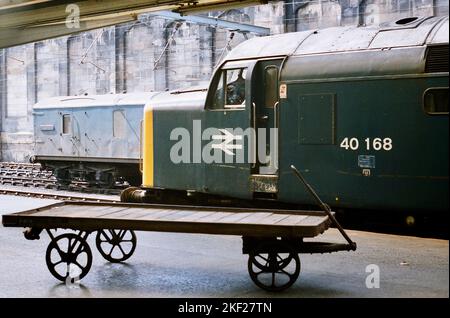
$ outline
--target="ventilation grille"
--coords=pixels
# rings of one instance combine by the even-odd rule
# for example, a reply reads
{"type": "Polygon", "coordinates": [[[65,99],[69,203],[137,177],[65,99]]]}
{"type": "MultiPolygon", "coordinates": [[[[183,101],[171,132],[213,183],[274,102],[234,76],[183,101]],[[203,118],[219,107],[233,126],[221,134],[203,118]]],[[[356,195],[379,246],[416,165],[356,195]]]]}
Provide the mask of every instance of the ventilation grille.
{"type": "Polygon", "coordinates": [[[426,73],[443,72],[449,72],[449,45],[439,45],[437,46],[432,46],[428,47],[427,55],[426,60],[425,71],[426,73]]]}

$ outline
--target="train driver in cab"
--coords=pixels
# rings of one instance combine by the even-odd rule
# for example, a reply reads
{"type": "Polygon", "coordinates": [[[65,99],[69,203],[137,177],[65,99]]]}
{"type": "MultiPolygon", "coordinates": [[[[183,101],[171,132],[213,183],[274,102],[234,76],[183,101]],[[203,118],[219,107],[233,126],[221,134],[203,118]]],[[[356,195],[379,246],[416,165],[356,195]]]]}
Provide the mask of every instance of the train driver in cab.
{"type": "MultiPolygon", "coordinates": [[[[242,105],[245,101],[245,77],[244,70],[246,69],[240,69],[238,70],[232,70],[232,75],[236,74],[237,72],[237,78],[233,81],[228,84],[227,84],[226,105],[242,105]]],[[[233,80],[233,75],[230,79],[233,80]]]]}
{"type": "Polygon", "coordinates": [[[214,109],[218,109],[238,107],[245,107],[245,82],[246,68],[241,68],[239,69],[231,69],[223,70],[220,79],[218,83],[217,88],[214,99],[213,106],[214,109]],[[226,87],[226,93],[223,88],[223,87],[226,87]]]}

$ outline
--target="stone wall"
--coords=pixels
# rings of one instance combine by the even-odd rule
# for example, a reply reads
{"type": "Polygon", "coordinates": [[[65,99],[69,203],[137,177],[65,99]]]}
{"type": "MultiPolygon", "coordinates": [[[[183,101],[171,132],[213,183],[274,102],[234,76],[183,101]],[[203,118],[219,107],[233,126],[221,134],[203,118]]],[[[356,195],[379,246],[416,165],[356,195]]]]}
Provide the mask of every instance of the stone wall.
{"type": "MultiPolygon", "coordinates": [[[[210,26],[176,22],[152,15],[141,15],[138,21],[51,40],[0,50],[0,161],[26,161],[33,152],[33,122],[32,107],[34,103],[48,97],[62,95],[106,94],[110,93],[156,91],[208,84],[212,72],[231,48],[254,35],[235,32],[210,26]]],[[[274,2],[264,5],[206,14],[213,17],[270,28],[272,34],[343,25],[371,25],[415,15],[448,15],[448,0],[287,0],[274,2]]]]}

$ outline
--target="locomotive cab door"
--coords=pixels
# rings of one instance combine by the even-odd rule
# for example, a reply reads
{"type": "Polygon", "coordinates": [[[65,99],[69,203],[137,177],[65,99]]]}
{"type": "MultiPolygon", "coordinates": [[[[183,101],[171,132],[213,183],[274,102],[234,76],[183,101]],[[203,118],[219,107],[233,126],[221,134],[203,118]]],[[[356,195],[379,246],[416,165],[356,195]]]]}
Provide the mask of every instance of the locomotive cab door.
{"type": "Polygon", "coordinates": [[[60,147],[59,149],[62,156],[71,156],[75,155],[75,152],[73,140],[74,133],[73,128],[74,123],[73,122],[73,112],[71,111],[60,112],[60,147]]]}
{"type": "Polygon", "coordinates": [[[61,134],[60,132],[61,140],[61,152],[63,156],[81,156],[85,154],[84,148],[81,142],[81,122],[78,118],[76,110],[69,110],[61,113],[61,134]]]}
{"type": "Polygon", "coordinates": [[[208,94],[202,138],[203,142],[202,158],[204,163],[205,181],[205,188],[212,193],[242,198],[267,197],[276,197],[278,190],[278,76],[282,59],[258,60],[251,60],[226,62],[215,75],[208,94]]]}
{"type": "Polygon", "coordinates": [[[251,92],[252,110],[252,127],[256,133],[256,141],[253,146],[256,155],[256,159],[252,166],[251,185],[252,189],[256,196],[259,194],[266,194],[275,195],[278,191],[278,142],[279,110],[278,81],[280,68],[282,61],[281,59],[259,60],[252,72],[252,88],[251,92]]]}
{"type": "Polygon", "coordinates": [[[202,136],[202,161],[204,165],[205,184],[203,191],[211,193],[240,198],[251,199],[253,193],[249,186],[249,178],[252,172],[252,146],[254,137],[252,133],[251,120],[251,102],[250,95],[252,83],[250,77],[256,61],[233,61],[225,63],[217,72],[214,77],[207,98],[205,116],[201,124],[202,136]]]}

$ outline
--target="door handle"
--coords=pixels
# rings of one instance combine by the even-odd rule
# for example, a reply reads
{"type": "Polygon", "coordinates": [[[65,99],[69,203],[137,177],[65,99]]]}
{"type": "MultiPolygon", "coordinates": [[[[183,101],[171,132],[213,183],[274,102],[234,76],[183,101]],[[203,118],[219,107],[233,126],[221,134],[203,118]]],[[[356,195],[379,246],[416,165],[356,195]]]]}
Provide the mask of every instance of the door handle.
{"type": "Polygon", "coordinates": [[[253,101],[252,103],[252,116],[253,128],[256,129],[256,105],[253,101]]]}
{"type": "Polygon", "coordinates": [[[274,111],[274,128],[277,128],[278,126],[278,110],[279,102],[277,101],[274,105],[273,109],[274,111]]]}
{"type": "Polygon", "coordinates": [[[253,145],[252,149],[253,153],[252,160],[252,168],[256,168],[256,161],[257,141],[256,134],[257,136],[256,130],[257,132],[256,119],[256,106],[255,102],[252,102],[252,113],[253,129],[254,131],[252,135],[253,137],[253,145]]]}

